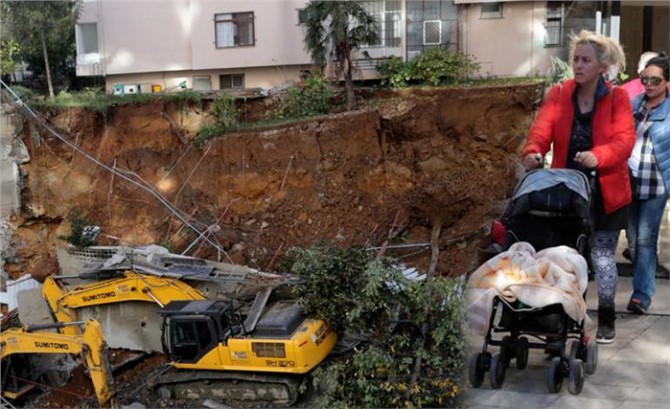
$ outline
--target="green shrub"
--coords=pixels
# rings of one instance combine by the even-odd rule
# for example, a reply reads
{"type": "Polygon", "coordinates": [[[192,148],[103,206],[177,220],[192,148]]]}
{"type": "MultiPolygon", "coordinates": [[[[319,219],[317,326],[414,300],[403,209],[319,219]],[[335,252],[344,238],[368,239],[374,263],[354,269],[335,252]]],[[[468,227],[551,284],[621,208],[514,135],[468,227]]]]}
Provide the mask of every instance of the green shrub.
{"type": "Polygon", "coordinates": [[[208,111],[213,118],[213,122],[207,123],[203,123],[200,127],[194,140],[195,145],[202,148],[208,140],[214,137],[219,136],[232,129],[237,129],[239,126],[239,118],[240,112],[236,106],[236,97],[228,93],[223,93],[216,96],[208,111]]]}
{"type": "Polygon", "coordinates": [[[70,234],[66,236],[58,236],[58,238],[67,242],[79,248],[91,246],[97,244],[97,236],[99,232],[99,227],[95,226],[93,222],[89,220],[82,214],[82,210],[78,208],[73,208],[68,215],[68,219],[70,222],[70,234]]]}
{"type": "Polygon", "coordinates": [[[206,143],[210,139],[222,135],[229,129],[223,126],[217,124],[207,123],[203,123],[199,128],[196,136],[193,141],[198,148],[202,148],[206,143]]]}
{"type": "Polygon", "coordinates": [[[287,97],[282,103],[275,119],[298,118],[321,115],[329,112],[330,106],[329,102],[333,95],[331,91],[327,89],[327,84],[324,77],[321,73],[310,73],[300,84],[290,87],[287,91],[287,97]]]}
{"type": "Polygon", "coordinates": [[[169,102],[177,102],[197,104],[201,104],[201,96],[198,92],[188,89],[177,92],[171,92],[163,93],[159,94],[164,101],[169,102]]]}
{"type": "Polygon", "coordinates": [[[227,129],[236,127],[239,123],[239,115],[240,113],[236,106],[236,98],[234,95],[227,93],[223,93],[216,96],[208,112],[214,117],[214,124],[220,127],[227,129]]]}
{"type": "Polygon", "coordinates": [[[377,69],[380,74],[381,85],[393,88],[403,88],[408,86],[412,78],[411,68],[410,65],[403,62],[401,58],[396,56],[394,56],[378,65],[377,69]]]}
{"type": "MultiPolygon", "coordinates": [[[[19,85],[12,85],[11,90],[25,103],[33,103],[37,97],[37,93],[33,90],[29,88],[19,85]]],[[[8,101],[14,101],[15,97],[7,91],[3,89],[3,98],[7,98],[8,101]]]]}
{"type": "Polygon", "coordinates": [[[340,249],[322,244],[312,249],[291,249],[288,254],[291,259],[290,270],[300,275],[303,281],[295,288],[303,301],[306,315],[326,319],[340,336],[345,333],[368,339],[349,353],[322,364],[312,372],[312,381],[318,401],[313,406],[338,408],[361,407],[452,407],[461,390],[463,354],[465,349],[462,310],[463,280],[440,277],[433,278],[431,295],[427,293],[426,282],[408,281],[390,261],[376,257],[363,248],[340,249]],[[410,384],[417,356],[422,356],[420,375],[413,388],[410,384]],[[429,319],[430,329],[424,342],[420,328],[429,319]],[[427,316],[424,310],[427,305],[429,309],[427,316]]]}
{"type": "Polygon", "coordinates": [[[423,83],[434,86],[445,84],[451,84],[460,81],[478,70],[479,66],[471,60],[471,57],[465,54],[455,53],[437,48],[431,48],[418,55],[412,62],[412,73],[414,78],[423,83]]]}
{"type": "Polygon", "coordinates": [[[438,48],[430,48],[408,62],[402,62],[399,57],[394,57],[383,63],[378,68],[382,85],[398,88],[405,87],[411,84],[423,84],[435,86],[457,83],[466,79],[476,73],[479,69],[479,64],[473,61],[471,56],[460,53],[455,53],[438,48]]]}
{"type": "Polygon", "coordinates": [[[553,85],[554,84],[565,80],[573,77],[573,72],[571,67],[569,63],[557,57],[552,57],[551,81],[553,85]]]}

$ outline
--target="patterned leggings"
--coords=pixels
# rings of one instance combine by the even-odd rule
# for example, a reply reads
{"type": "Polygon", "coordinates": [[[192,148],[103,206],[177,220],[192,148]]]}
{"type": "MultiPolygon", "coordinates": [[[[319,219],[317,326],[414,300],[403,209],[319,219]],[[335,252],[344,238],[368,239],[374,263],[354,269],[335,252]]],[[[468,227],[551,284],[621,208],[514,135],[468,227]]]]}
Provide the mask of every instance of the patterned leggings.
{"type": "Polygon", "coordinates": [[[599,309],[615,309],[615,298],[617,282],[617,267],[615,261],[615,252],[619,237],[619,231],[597,231],[593,233],[591,255],[592,267],[594,271],[598,295],[599,309]]]}

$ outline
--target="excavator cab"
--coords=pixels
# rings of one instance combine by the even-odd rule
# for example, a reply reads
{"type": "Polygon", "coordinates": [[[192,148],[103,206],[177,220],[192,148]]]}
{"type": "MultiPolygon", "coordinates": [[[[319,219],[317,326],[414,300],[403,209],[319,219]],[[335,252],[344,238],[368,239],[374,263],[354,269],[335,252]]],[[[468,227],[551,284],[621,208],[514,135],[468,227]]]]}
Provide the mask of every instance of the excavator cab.
{"type": "MultiPolygon", "coordinates": [[[[220,343],[226,345],[227,340],[233,333],[234,314],[231,302],[219,300],[190,300],[186,301],[173,301],[166,305],[160,312],[163,318],[162,331],[162,343],[164,352],[173,362],[190,363],[197,362],[220,343]]],[[[239,332],[240,328],[237,324],[235,332],[239,332]]]]}

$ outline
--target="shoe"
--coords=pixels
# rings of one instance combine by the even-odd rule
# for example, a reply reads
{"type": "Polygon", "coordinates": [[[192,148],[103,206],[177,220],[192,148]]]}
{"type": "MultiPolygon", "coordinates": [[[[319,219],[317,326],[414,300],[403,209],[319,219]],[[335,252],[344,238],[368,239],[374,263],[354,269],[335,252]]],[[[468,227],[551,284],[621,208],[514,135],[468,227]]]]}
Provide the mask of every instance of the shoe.
{"type": "Polygon", "coordinates": [[[626,259],[630,261],[632,261],[631,253],[629,248],[625,248],[622,252],[622,256],[626,259]]]}
{"type": "Polygon", "coordinates": [[[647,311],[646,307],[643,306],[640,300],[633,298],[631,298],[627,306],[627,310],[635,314],[640,315],[645,315],[647,311]]]}
{"type": "Polygon", "coordinates": [[[615,317],[616,319],[614,308],[598,308],[598,329],[596,335],[596,342],[600,344],[609,344],[614,342],[615,334],[615,317]]]}
{"type": "Polygon", "coordinates": [[[596,342],[599,344],[610,344],[614,342],[615,335],[615,331],[613,327],[603,326],[599,325],[596,336],[596,342]]]}

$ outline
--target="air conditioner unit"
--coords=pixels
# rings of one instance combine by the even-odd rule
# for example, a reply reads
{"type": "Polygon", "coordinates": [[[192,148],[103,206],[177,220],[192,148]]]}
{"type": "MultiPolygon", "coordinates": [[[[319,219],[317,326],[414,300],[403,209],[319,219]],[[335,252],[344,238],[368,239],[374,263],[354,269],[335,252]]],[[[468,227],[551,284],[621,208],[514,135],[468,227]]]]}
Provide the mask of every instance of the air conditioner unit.
{"type": "Polygon", "coordinates": [[[119,96],[123,96],[124,94],[124,86],[120,84],[114,84],[112,90],[112,95],[119,96]]]}
{"type": "Polygon", "coordinates": [[[133,85],[125,85],[123,86],[124,94],[138,94],[139,92],[139,85],[135,84],[131,84],[133,85]]]}

